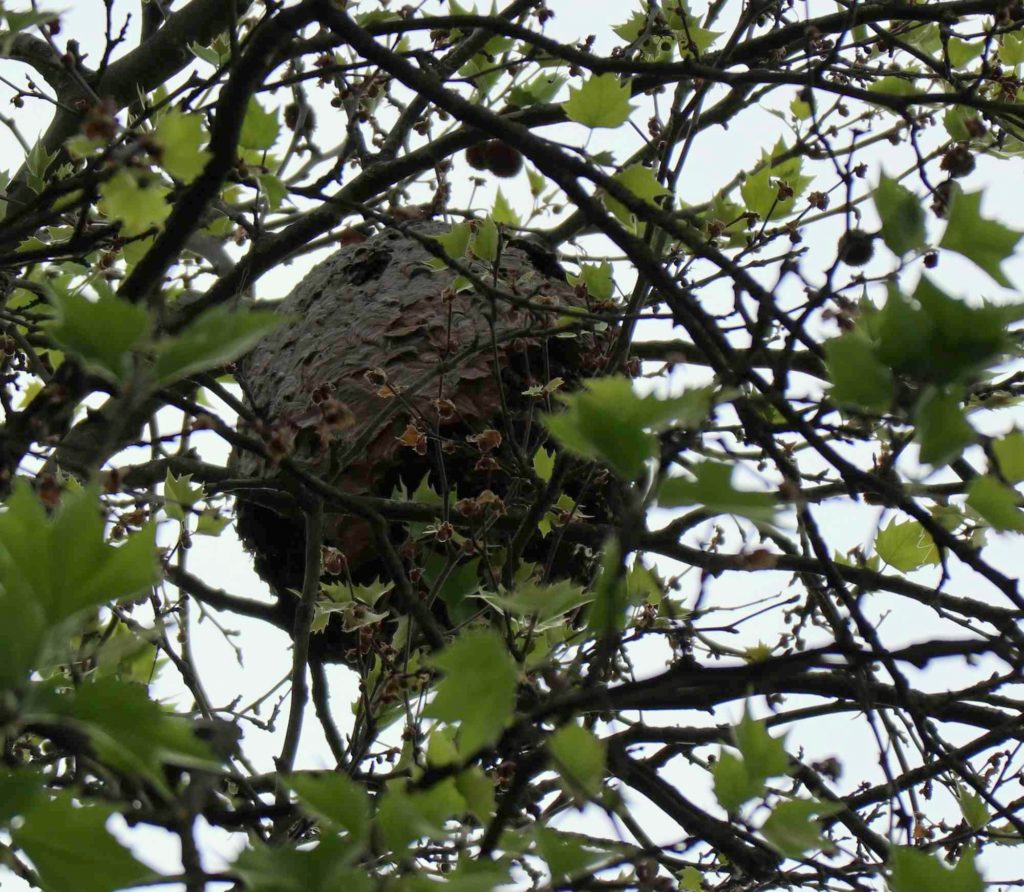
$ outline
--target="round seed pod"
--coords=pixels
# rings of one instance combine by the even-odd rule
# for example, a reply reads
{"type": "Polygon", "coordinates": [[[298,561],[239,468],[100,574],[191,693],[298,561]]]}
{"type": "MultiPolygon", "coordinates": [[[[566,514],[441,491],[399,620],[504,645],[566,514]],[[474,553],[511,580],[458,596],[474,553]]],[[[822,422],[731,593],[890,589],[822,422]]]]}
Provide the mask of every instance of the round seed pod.
{"type": "Polygon", "coordinates": [[[500,140],[489,140],[466,149],[465,157],[470,166],[477,170],[488,171],[499,178],[511,178],[517,175],[523,168],[523,157],[520,151],[514,147],[500,140]]]}
{"type": "Polygon", "coordinates": [[[873,242],[876,235],[857,229],[850,229],[841,236],[838,245],[838,257],[840,261],[849,266],[857,267],[865,265],[870,261],[874,254],[873,242]]]}

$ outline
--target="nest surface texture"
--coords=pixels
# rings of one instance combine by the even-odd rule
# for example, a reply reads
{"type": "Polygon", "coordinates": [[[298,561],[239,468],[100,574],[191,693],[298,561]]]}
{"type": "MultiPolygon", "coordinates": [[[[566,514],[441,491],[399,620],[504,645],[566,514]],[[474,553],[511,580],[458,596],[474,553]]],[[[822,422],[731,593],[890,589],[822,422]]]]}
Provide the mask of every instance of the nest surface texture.
{"type": "MultiPolygon", "coordinates": [[[[462,260],[480,279],[517,298],[516,302],[488,297],[471,288],[454,292],[457,274],[449,269],[431,269],[432,254],[415,238],[390,228],[358,244],[344,246],[298,282],[278,310],[291,320],[270,334],[238,366],[250,407],[262,423],[261,436],[335,487],[354,494],[391,495],[399,480],[413,487],[429,473],[463,497],[485,488],[508,489],[501,447],[492,455],[503,470],[482,475],[471,472],[481,453],[465,439],[484,430],[502,431],[525,447],[542,432],[536,421],[538,401],[523,391],[559,376],[568,390],[602,370],[612,332],[596,333],[584,323],[568,333],[558,307],[590,308],[587,294],[568,285],[555,259],[531,244],[504,243],[496,265],[470,258],[462,260]],[[410,424],[425,434],[417,445],[409,441],[410,424]]],[[[238,531],[255,558],[257,572],[279,591],[302,581],[302,518],[239,498],[238,531]]],[[[367,535],[341,515],[327,525],[326,543],[343,548],[352,567],[371,559],[367,535]]],[[[271,478],[280,472],[273,462],[247,451],[234,456],[235,467],[244,477],[271,478]]],[[[417,224],[420,237],[448,232],[443,223],[417,224]]]]}

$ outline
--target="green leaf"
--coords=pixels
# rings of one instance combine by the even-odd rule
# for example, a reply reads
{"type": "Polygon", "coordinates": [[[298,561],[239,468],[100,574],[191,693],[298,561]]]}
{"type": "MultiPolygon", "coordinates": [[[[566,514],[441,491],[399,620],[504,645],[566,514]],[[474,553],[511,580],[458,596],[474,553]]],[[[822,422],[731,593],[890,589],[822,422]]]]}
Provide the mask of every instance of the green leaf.
{"type": "Polygon", "coordinates": [[[943,116],[943,125],[950,139],[960,142],[967,143],[973,138],[972,133],[968,126],[969,121],[980,122],[976,110],[961,106],[951,106],[943,116]]]}
{"type": "Polygon", "coordinates": [[[947,45],[950,64],[955,68],[961,68],[978,56],[984,51],[985,43],[984,39],[977,39],[969,42],[956,37],[951,37],[947,45]]]}
{"type": "Polygon", "coordinates": [[[876,537],[875,548],[878,555],[888,564],[901,572],[910,572],[924,566],[939,564],[940,558],[937,547],[919,522],[913,520],[901,523],[892,520],[876,537]]]}
{"type": "Polygon", "coordinates": [[[930,55],[935,55],[941,50],[942,40],[938,27],[933,23],[918,23],[909,27],[901,34],[901,38],[908,44],[921,50],[930,55]]]}
{"type": "MultiPolygon", "coordinates": [[[[310,629],[313,634],[321,633],[327,628],[332,614],[337,614],[341,617],[343,631],[351,632],[363,627],[377,623],[387,618],[387,613],[378,613],[362,608],[351,602],[326,604],[319,601],[314,608],[314,619],[310,629]]],[[[329,587],[322,585],[322,591],[329,587]]]]}
{"type": "Polygon", "coordinates": [[[814,107],[810,102],[803,100],[796,96],[791,102],[789,108],[795,120],[806,120],[810,118],[813,112],[814,107]]]}
{"type": "Polygon", "coordinates": [[[163,386],[194,374],[223,365],[236,359],[253,347],[271,330],[288,321],[286,317],[271,311],[255,310],[242,310],[233,312],[223,307],[215,307],[199,315],[177,336],[158,343],[156,360],[153,367],[154,383],[163,386]]]}
{"type": "Polygon", "coordinates": [[[741,753],[742,759],[723,751],[712,769],[715,793],[720,805],[731,813],[736,812],[743,803],[763,793],[766,778],[786,774],[789,767],[789,758],[784,748],[784,738],[774,738],[769,735],[764,722],[753,720],[746,710],[743,719],[733,730],[734,740],[741,753]]]}
{"type": "Polygon", "coordinates": [[[758,170],[746,177],[740,191],[747,210],[757,213],[762,220],[776,219],[790,215],[795,209],[796,199],[800,197],[814,178],[802,174],[802,160],[800,155],[775,164],[775,159],[781,158],[789,151],[781,138],[770,152],[762,151],[758,170]],[[779,183],[783,183],[793,192],[789,196],[780,198],[779,183]]]}
{"type": "Polygon", "coordinates": [[[950,366],[954,370],[947,379],[958,378],[990,365],[999,359],[1011,346],[1006,329],[1008,324],[1024,317],[1024,308],[1019,304],[997,305],[986,302],[974,306],[945,294],[930,278],[921,278],[913,296],[926,314],[933,342],[930,348],[938,354],[930,359],[933,364],[950,366]]]}
{"type": "Polygon", "coordinates": [[[962,786],[958,786],[958,801],[964,818],[972,829],[979,830],[987,826],[991,819],[991,814],[984,800],[977,794],[962,786]]]}
{"type": "Polygon", "coordinates": [[[629,604],[635,606],[646,604],[658,606],[665,596],[665,585],[654,568],[649,567],[639,560],[635,560],[626,575],[626,582],[628,593],[627,599],[629,604]]]}
{"type": "Polygon", "coordinates": [[[482,221],[478,225],[471,244],[471,250],[474,255],[486,262],[492,263],[497,260],[499,248],[499,233],[493,217],[488,217],[482,221]]]}
{"type": "Polygon", "coordinates": [[[536,199],[541,197],[541,195],[547,187],[548,183],[543,174],[539,173],[530,167],[526,167],[526,179],[529,180],[529,194],[536,199]]]}
{"type": "Polygon", "coordinates": [[[433,665],[445,673],[445,678],[437,684],[435,699],[427,707],[424,714],[443,721],[460,723],[460,749],[468,755],[496,742],[511,718],[515,703],[517,670],[502,638],[489,630],[474,630],[461,635],[456,641],[433,659],[433,665]]]}
{"type": "Polygon", "coordinates": [[[107,764],[126,774],[143,777],[168,796],[173,796],[161,769],[167,763],[188,767],[214,769],[220,766],[209,747],[196,735],[193,723],[187,719],[169,714],[148,696],[145,686],[108,677],[82,684],[70,694],[40,693],[30,702],[28,713],[33,720],[66,721],[87,735],[98,757],[107,764]]]}
{"type": "Polygon", "coordinates": [[[102,201],[100,208],[108,217],[122,223],[121,235],[130,236],[139,235],[154,227],[160,227],[170,214],[171,206],[167,201],[169,190],[153,175],[133,172],[122,169],[98,187],[102,201]]]}
{"type": "Polygon", "coordinates": [[[473,815],[482,826],[487,825],[494,815],[496,810],[496,804],[495,781],[475,765],[459,773],[455,780],[457,790],[465,800],[468,808],[473,815]]]}
{"type": "Polygon", "coordinates": [[[204,168],[211,154],[200,147],[209,140],[204,131],[202,116],[198,114],[184,114],[180,110],[171,108],[160,120],[154,134],[154,138],[160,149],[159,156],[160,164],[169,174],[185,183],[190,183],[204,168]]]}
{"type": "Polygon", "coordinates": [[[563,398],[568,408],[564,413],[544,415],[544,424],[563,447],[583,457],[606,462],[622,479],[632,480],[643,472],[646,462],[653,457],[655,450],[655,437],[638,425],[628,423],[614,413],[615,406],[609,403],[602,411],[600,402],[583,392],[563,398]]]}
{"type": "MultiPolygon", "coordinates": [[[[470,243],[472,232],[470,224],[466,222],[452,225],[448,233],[433,237],[440,245],[448,257],[454,260],[458,260],[465,256],[470,243]]],[[[446,264],[439,258],[434,258],[431,262],[432,266],[436,260],[437,268],[443,268],[446,264]]]]}
{"type": "Polygon", "coordinates": [[[190,486],[192,474],[175,477],[168,468],[165,476],[164,487],[165,504],[164,509],[168,516],[179,521],[184,521],[187,515],[184,509],[192,507],[204,497],[205,493],[202,484],[194,488],[190,486]]]}
{"type": "Polygon", "coordinates": [[[931,509],[931,513],[935,521],[948,532],[953,532],[965,521],[965,514],[962,508],[957,505],[944,505],[936,504],[931,509]]]}
{"type": "Polygon", "coordinates": [[[211,507],[207,507],[201,511],[195,531],[196,534],[214,537],[218,537],[232,521],[231,517],[227,515],[223,515],[217,510],[211,507]]]}
{"type": "Polygon", "coordinates": [[[595,867],[608,859],[607,848],[597,847],[598,840],[543,825],[538,821],[533,830],[539,855],[547,864],[556,887],[563,888],[566,879],[590,872],[595,867]]]}
{"type": "Polygon", "coordinates": [[[761,828],[761,833],[770,844],[784,856],[796,859],[802,857],[806,852],[830,847],[829,843],[822,838],[820,822],[812,818],[832,814],[842,809],[839,803],[825,803],[814,800],[795,799],[780,803],[774,807],[771,814],[761,828]]]}
{"type": "Polygon", "coordinates": [[[57,20],[57,14],[49,11],[39,10],[40,11],[23,12],[7,11],[3,12],[9,30],[15,33],[34,26],[57,20]]]}
{"type": "Polygon", "coordinates": [[[62,505],[49,517],[28,484],[19,479],[0,519],[0,583],[8,592],[29,594],[41,608],[48,622],[55,625],[86,609],[135,595],[156,583],[160,576],[155,547],[155,525],[151,524],[116,548],[105,544],[103,537],[105,524],[94,486],[64,493],[62,505]]]}
{"type": "Polygon", "coordinates": [[[48,152],[45,148],[43,139],[41,137],[33,146],[25,159],[25,166],[29,174],[27,183],[31,190],[37,194],[42,191],[46,184],[46,174],[57,156],[57,152],[48,152]]]}
{"type": "Polygon", "coordinates": [[[107,820],[115,811],[111,808],[97,806],[79,807],[73,804],[70,797],[61,795],[51,799],[36,801],[24,815],[24,823],[11,833],[14,844],[24,850],[34,865],[47,892],[104,892],[134,886],[153,879],[157,876],[153,870],[135,859],[106,829],[107,820]]]}
{"type": "Polygon", "coordinates": [[[626,620],[626,611],[629,605],[628,591],[622,571],[622,557],[621,548],[617,539],[611,537],[604,546],[600,573],[594,588],[593,603],[588,616],[588,630],[601,637],[613,635],[619,632],[624,628],[626,620]]]}
{"type": "Polygon", "coordinates": [[[510,104],[520,108],[525,108],[533,105],[552,101],[568,78],[564,76],[555,74],[537,76],[528,84],[514,87],[509,91],[508,100],[510,104]]]}
{"type": "Polygon", "coordinates": [[[456,733],[454,729],[438,724],[432,728],[427,741],[426,753],[428,764],[433,767],[443,767],[456,764],[459,760],[458,748],[455,739],[456,733]]]}
{"type": "Polygon", "coordinates": [[[883,77],[874,81],[869,87],[869,92],[885,96],[904,97],[916,95],[922,92],[916,85],[916,79],[921,75],[912,73],[912,69],[908,69],[909,74],[898,76],[894,75],[883,77]]]}
{"type": "Polygon", "coordinates": [[[784,775],[789,771],[789,757],[785,749],[785,736],[777,738],[770,736],[765,721],[753,719],[747,711],[743,718],[733,730],[734,739],[743,757],[747,772],[753,777],[765,778],[784,775]]]}
{"type": "Polygon", "coordinates": [[[436,589],[436,596],[443,601],[452,620],[457,623],[468,621],[480,611],[480,605],[474,596],[478,594],[480,589],[479,574],[479,559],[475,559],[463,561],[453,568],[448,565],[448,560],[440,555],[435,555],[427,559],[425,568],[432,587],[436,581],[440,580],[440,587],[436,589]]]}
{"type": "Polygon", "coordinates": [[[700,27],[698,17],[688,16],[690,23],[686,29],[677,31],[677,39],[680,50],[684,57],[690,56],[695,57],[706,51],[717,39],[724,32],[711,30],[700,27]]]}
{"type": "Polygon", "coordinates": [[[640,397],[634,391],[630,380],[622,375],[590,380],[586,390],[562,397],[566,412],[545,415],[542,421],[563,447],[581,456],[605,462],[624,479],[632,479],[638,476],[655,451],[655,438],[647,429],[659,430],[672,423],[684,427],[696,426],[707,416],[713,393],[712,388],[700,388],[687,391],[678,397],[661,400],[652,396],[640,397]]]}
{"type": "Polygon", "coordinates": [[[1000,39],[1001,43],[998,54],[1000,61],[1009,66],[1016,66],[1024,61],[1024,34],[1008,32],[1001,35],[1000,39]]]}
{"type": "MultiPolygon", "coordinates": [[[[641,164],[636,163],[615,174],[612,179],[624,187],[638,199],[655,207],[655,198],[670,194],[670,190],[660,183],[652,169],[641,164]]],[[[634,218],[633,212],[624,205],[611,196],[606,194],[603,200],[613,214],[625,223],[631,225],[634,218]]]]}
{"type": "Polygon", "coordinates": [[[1024,512],[1019,508],[1020,496],[1016,491],[1006,486],[992,475],[976,476],[969,485],[966,504],[977,512],[993,529],[1010,532],[1024,532],[1024,512]]]}
{"type": "Polygon", "coordinates": [[[666,20],[669,27],[674,33],[683,57],[696,57],[706,51],[723,32],[713,31],[701,27],[699,18],[686,12],[686,3],[679,3],[666,9],[666,20]]]}
{"type": "Polygon", "coordinates": [[[495,200],[490,217],[495,223],[516,227],[520,225],[520,218],[508,202],[501,189],[499,187],[495,200]]]}
{"type": "Polygon", "coordinates": [[[15,818],[25,814],[36,800],[44,795],[48,782],[44,776],[28,769],[17,769],[5,768],[0,770],[0,827],[5,827],[15,818]]]}
{"type": "Polygon", "coordinates": [[[911,301],[894,286],[890,286],[887,302],[880,312],[866,312],[862,320],[866,329],[876,336],[878,357],[898,374],[909,376],[919,382],[940,385],[963,381],[1001,358],[1010,348],[1007,326],[1021,317],[1020,305],[995,305],[983,302],[980,306],[973,306],[945,294],[929,278],[921,278],[911,301]]]}
{"type": "Polygon", "coordinates": [[[438,877],[426,871],[403,875],[395,892],[459,892],[490,892],[494,890],[514,887],[514,882],[509,878],[511,867],[506,857],[499,856],[493,859],[480,859],[463,852],[455,869],[445,869],[443,883],[439,882],[438,877]]]}
{"type": "Polygon", "coordinates": [[[663,398],[652,395],[638,396],[628,378],[613,376],[590,382],[591,393],[599,397],[604,396],[616,405],[607,407],[621,413],[630,424],[636,424],[656,432],[672,428],[694,428],[701,424],[709,412],[715,391],[715,387],[702,387],[689,389],[677,396],[663,398]]]}
{"type": "Polygon", "coordinates": [[[297,795],[304,809],[322,820],[348,831],[354,841],[361,843],[367,838],[371,813],[371,805],[366,788],[343,773],[325,772],[315,775],[293,775],[287,778],[286,783],[297,795]]]}
{"type": "Polygon", "coordinates": [[[537,621],[536,629],[541,632],[547,627],[561,624],[563,615],[591,601],[594,596],[570,580],[563,580],[549,585],[544,585],[531,581],[521,584],[509,595],[499,598],[487,598],[491,603],[508,614],[519,617],[535,617],[537,621]]]}
{"type": "Polygon", "coordinates": [[[588,295],[599,301],[610,300],[614,292],[614,288],[611,263],[604,261],[599,265],[582,263],[579,277],[568,273],[567,280],[573,287],[583,284],[586,288],[588,295]]]}
{"type": "Polygon", "coordinates": [[[123,624],[118,624],[114,631],[102,642],[90,642],[85,652],[94,653],[97,666],[95,678],[115,678],[124,682],[132,682],[147,685],[155,680],[167,663],[152,642],[160,635],[156,630],[131,630],[123,624]]]}
{"type": "Polygon", "coordinates": [[[744,803],[761,794],[765,788],[764,778],[752,777],[747,771],[743,761],[730,753],[723,751],[712,768],[715,796],[721,807],[731,814],[736,813],[744,803]]]}
{"type": "MultiPolygon", "coordinates": [[[[9,584],[0,584],[0,693],[21,688],[34,668],[39,664],[46,640],[49,625],[42,606],[25,587],[9,584]]],[[[3,558],[0,554],[0,583],[3,583],[3,558]]]]}
{"type": "Polygon", "coordinates": [[[78,134],[65,141],[65,146],[71,156],[77,160],[82,159],[89,158],[96,154],[107,145],[105,140],[98,138],[89,138],[81,134],[78,134]]]}
{"type": "Polygon", "coordinates": [[[586,797],[595,797],[600,791],[605,772],[605,745],[590,731],[574,723],[569,723],[558,729],[549,739],[548,750],[564,780],[568,783],[571,790],[581,792],[586,797]]]}
{"type": "Polygon", "coordinates": [[[964,849],[960,859],[952,870],[948,869],[939,858],[912,847],[895,846],[890,849],[889,864],[891,870],[889,885],[892,892],[931,892],[936,889],[945,892],[984,892],[985,884],[974,863],[974,850],[968,847],[964,849]]]}
{"type": "Polygon", "coordinates": [[[408,792],[403,781],[394,781],[389,784],[379,804],[377,822],[385,843],[392,854],[399,854],[415,839],[440,837],[444,831],[444,822],[456,814],[463,812],[466,806],[465,801],[457,789],[454,778],[449,777],[423,791],[408,792]]]}
{"type": "Polygon", "coordinates": [[[254,96],[249,102],[243,122],[239,139],[239,146],[245,149],[261,151],[270,149],[274,145],[280,129],[278,117],[278,110],[268,111],[263,108],[254,96]]]}
{"type": "Polygon", "coordinates": [[[851,405],[884,413],[890,406],[893,398],[893,381],[891,372],[878,358],[871,342],[860,331],[852,331],[825,342],[826,365],[833,384],[831,396],[838,405],[851,405]]]}
{"type": "Polygon", "coordinates": [[[998,845],[1007,846],[1017,846],[1024,843],[1024,838],[1020,835],[1009,821],[1005,821],[1001,824],[991,826],[988,831],[988,835],[992,842],[998,845]]]}
{"type": "Polygon", "coordinates": [[[132,351],[140,346],[148,336],[150,328],[150,317],[145,308],[113,296],[91,301],[82,295],[55,289],[52,295],[55,319],[45,324],[50,335],[62,350],[78,358],[86,368],[119,383],[123,382],[130,373],[130,359],[132,351]]]}
{"type": "Polygon", "coordinates": [[[998,222],[981,216],[980,211],[982,192],[962,193],[954,194],[950,202],[948,221],[940,246],[964,255],[991,276],[996,282],[1005,287],[1012,287],[1012,283],[1001,270],[1001,263],[1012,255],[1023,233],[1012,230],[998,222]]]}
{"type": "Polygon", "coordinates": [[[257,180],[261,189],[266,197],[268,206],[272,210],[276,210],[280,208],[285,197],[287,197],[288,191],[286,186],[279,177],[271,173],[262,173],[257,175],[257,180]]]}
{"type": "Polygon", "coordinates": [[[901,256],[924,245],[926,233],[924,208],[921,200],[896,180],[883,174],[873,194],[873,198],[881,221],[881,236],[886,245],[896,254],[901,256]]]}
{"type": "MultiPolygon", "coordinates": [[[[357,14],[355,17],[356,22],[362,27],[367,27],[373,25],[400,20],[401,17],[396,13],[385,9],[370,9],[365,12],[357,14]]],[[[452,3],[452,15],[463,14],[469,13],[452,3]]],[[[463,33],[454,29],[449,34],[455,35],[463,33]]]]}
{"type": "Polygon", "coordinates": [[[1016,430],[999,439],[992,442],[992,450],[998,464],[998,469],[1003,478],[1012,483],[1024,481],[1024,433],[1016,430]]]}
{"type": "Polygon", "coordinates": [[[156,236],[151,235],[144,238],[136,238],[125,244],[122,249],[121,253],[128,271],[133,270],[140,260],[147,254],[154,244],[156,236]]]}
{"type": "Polygon", "coordinates": [[[683,869],[679,875],[681,886],[687,892],[703,892],[704,889],[701,872],[692,866],[688,866],[683,869]]]}
{"type": "Polygon", "coordinates": [[[354,852],[350,840],[327,837],[322,838],[314,848],[271,847],[264,845],[243,851],[232,867],[232,871],[241,877],[248,892],[336,892],[341,889],[351,892],[370,892],[376,887],[372,878],[365,869],[350,866],[359,854],[354,852]]]}
{"type": "Polygon", "coordinates": [[[225,59],[215,48],[203,46],[197,42],[193,41],[189,46],[190,51],[198,58],[215,67],[219,68],[225,59]]]}
{"type": "Polygon", "coordinates": [[[920,444],[920,461],[937,467],[945,465],[957,458],[975,438],[975,431],[967,420],[960,406],[960,400],[952,390],[929,387],[918,401],[914,415],[916,438],[920,444]]]}
{"type": "Polygon", "coordinates": [[[526,171],[532,197],[537,198],[542,194],[548,183],[545,177],[528,166],[526,171]]]}
{"type": "Polygon", "coordinates": [[[739,204],[729,200],[721,195],[717,195],[707,207],[707,211],[700,215],[704,225],[705,234],[710,235],[712,231],[720,233],[717,237],[729,247],[740,247],[746,244],[746,233],[748,229],[748,222],[745,209],[739,204]]]}
{"type": "Polygon", "coordinates": [[[674,477],[664,480],[658,490],[658,502],[661,507],[668,508],[700,504],[705,506],[711,514],[730,514],[746,517],[756,522],[771,523],[774,519],[776,498],[772,493],[735,490],[731,482],[734,465],[705,461],[696,466],[693,472],[695,480],[682,477],[674,477]]]}
{"type": "Polygon", "coordinates": [[[623,23],[612,28],[613,32],[630,44],[637,40],[643,32],[647,29],[648,21],[648,17],[643,11],[637,11],[632,13],[631,17],[623,23]]]}
{"type": "Polygon", "coordinates": [[[546,483],[550,480],[554,469],[555,454],[543,448],[538,448],[534,455],[533,462],[533,468],[534,472],[541,481],[546,483]]]}
{"type": "Polygon", "coordinates": [[[592,75],[579,87],[570,87],[570,99],[560,104],[570,120],[591,128],[617,128],[627,120],[634,107],[629,104],[631,93],[629,81],[621,81],[613,72],[600,75],[592,75]]]}
{"type": "Polygon", "coordinates": [[[486,96],[501,77],[502,72],[489,57],[483,54],[476,54],[458,70],[460,77],[471,83],[475,88],[479,95],[486,96]]]}

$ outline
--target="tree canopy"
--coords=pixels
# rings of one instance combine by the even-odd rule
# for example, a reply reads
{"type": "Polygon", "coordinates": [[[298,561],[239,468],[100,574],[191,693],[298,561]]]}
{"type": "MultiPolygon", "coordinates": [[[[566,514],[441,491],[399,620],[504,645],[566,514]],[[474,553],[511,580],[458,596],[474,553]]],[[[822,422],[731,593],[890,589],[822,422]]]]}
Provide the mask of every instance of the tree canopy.
{"type": "Polygon", "coordinates": [[[14,147],[0,197],[0,724],[0,865],[46,892],[94,892],[158,884],[198,890],[792,889],[980,892],[986,884],[1020,885],[1014,847],[1023,843],[1020,536],[1024,531],[1020,270],[1024,7],[1016,0],[794,3],[790,0],[640,0],[614,5],[516,0],[501,6],[379,0],[82,0],[73,10],[12,0],[0,3],[3,124],[14,147]],[[289,675],[271,690],[211,695],[230,661],[246,672],[276,646],[289,651],[289,675]],[[240,534],[270,590],[239,590],[240,534]],[[77,32],[85,14],[100,28],[98,41],[77,32]]]}

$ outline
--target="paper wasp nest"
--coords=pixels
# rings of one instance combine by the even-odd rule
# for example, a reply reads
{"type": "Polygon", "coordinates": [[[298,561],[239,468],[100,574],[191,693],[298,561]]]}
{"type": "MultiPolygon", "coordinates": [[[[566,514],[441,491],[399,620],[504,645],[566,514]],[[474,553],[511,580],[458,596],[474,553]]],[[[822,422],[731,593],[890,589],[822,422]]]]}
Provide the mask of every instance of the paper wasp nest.
{"type": "MultiPolygon", "coordinates": [[[[428,266],[432,256],[418,240],[390,228],[360,243],[345,246],[302,279],[279,308],[293,320],[271,333],[239,364],[248,402],[262,424],[257,432],[276,454],[289,456],[337,488],[353,494],[391,495],[400,481],[412,490],[428,475],[435,490],[447,485],[453,501],[490,489],[512,503],[533,499],[511,459],[508,436],[529,456],[544,432],[537,418],[545,403],[523,392],[561,377],[564,389],[576,388],[584,377],[601,373],[612,341],[609,329],[596,333],[588,323],[526,306],[593,308],[587,293],[570,286],[553,256],[534,244],[504,243],[496,269],[470,255],[462,259],[478,277],[521,301],[520,305],[482,295],[471,288],[453,292],[457,273],[428,266]],[[502,443],[493,449],[494,434],[479,438],[487,430],[502,433],[502,443]]],[[[238,529],[261,575],[278,592],[302,585],[303,528],[300,514],[276,511],[243,494],[238,499],[238,529]]],[[[368,575],[380,569],[367,525],[344,515],[332,515],[326,522],[325,543],[342,549],[353,573],[368,575]]],[[[276,477],[281,469],[249,451],[235,455],[235,466],[242,475],[257,478],[276,477]]],[[[448,232],[448,226],[429,222],[415,227],[421,237],[448,232]]]]}

